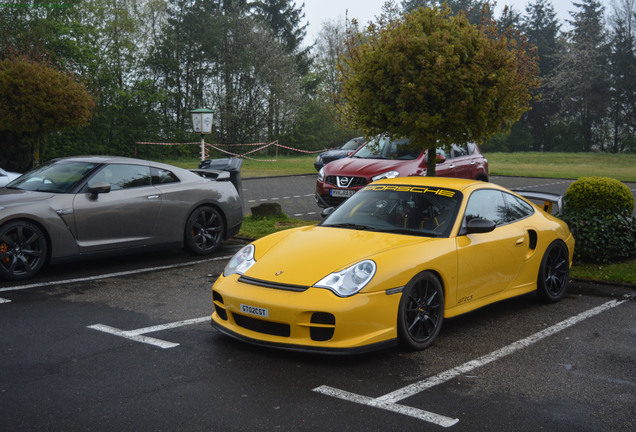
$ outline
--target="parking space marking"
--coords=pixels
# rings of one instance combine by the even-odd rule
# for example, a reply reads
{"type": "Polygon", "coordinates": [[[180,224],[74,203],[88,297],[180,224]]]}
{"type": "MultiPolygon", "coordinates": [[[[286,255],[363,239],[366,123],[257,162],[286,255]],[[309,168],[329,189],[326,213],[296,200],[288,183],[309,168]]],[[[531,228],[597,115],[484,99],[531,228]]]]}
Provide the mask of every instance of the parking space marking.
{"type": "Polygon", "coordinates": [[[4,303],[8,303],[12,301],[7,299],[1,298],[0,299],[0,304],[4,303]]]}
{"type": "Polygon", "coordinates": [[[163,349],[173,348],[180,345],[178,343],[174,343],[151,337],[143,336],[146,334],[179,327],[201,323],[210,320],[210,316],[203,317],[180,321],[159,325],[133,330],[126,331],[102,324],[98,324],[87,326],[89,328],[138,342],[148,344],[159,347],[163,349]]]}
{"type": "Polygon", "coordinates": [[[634,297],[627,296],[622,300],[613,300],[569,318],[534,334],[479,358],[465,363],[461,365],[377,398],[371,398],[336,389],[325,385],[317,387],[313,391],[352,402],[389,410],[421,419],[445,427],[449,427],[457,423],[460,419],[451,419],[447,417],[425,411],[418,410],[411,412],[411,407],[395,404],[398,402],[478,368],[514,353],[519,350],[530,346],[543,339],[566,329],[582,321],[634,299],[634,297]]]}
{"type": "Polygon", "coordinates": [[[231,255],[225,256],[212,258],[201,260],[155,267],[139,269],[135,270],[118,272],[106,274],[87,277],[54,281],[30,284],[17,286],[0,288],[0,292],[23,290],[33,288],[38,288],[55,285],[60,285],[81,282],[91,281],[122,276],[144,273],[176,268],[190,266],[202,263],[221,260],[228,260],[233,257],[231,255]]]}

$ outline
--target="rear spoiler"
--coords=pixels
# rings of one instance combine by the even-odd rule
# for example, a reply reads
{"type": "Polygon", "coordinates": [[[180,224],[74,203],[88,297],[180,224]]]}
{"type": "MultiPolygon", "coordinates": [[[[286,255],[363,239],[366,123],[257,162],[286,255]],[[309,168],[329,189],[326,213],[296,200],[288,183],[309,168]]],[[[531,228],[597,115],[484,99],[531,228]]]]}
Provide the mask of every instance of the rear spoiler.
{"type": "Polygon", "coordinates": [[[558,213],[563,209],[563,196],[554,193],[534,191],[518,190],[513,189],[513,191],[543,208],[544,211],[551,214],[558,213]]]}
{"type": "Polygon", "coordinates": [[[200,163],[198,169],[189,170],[202,177],[212,179],[218,181],[230,181],[237,190],[238,194],[242,196],[242,184],[240,172],[243,163],[243,159],[237,158],[225,158],[221,159],[217,159],[205,160],[200,163]]]}

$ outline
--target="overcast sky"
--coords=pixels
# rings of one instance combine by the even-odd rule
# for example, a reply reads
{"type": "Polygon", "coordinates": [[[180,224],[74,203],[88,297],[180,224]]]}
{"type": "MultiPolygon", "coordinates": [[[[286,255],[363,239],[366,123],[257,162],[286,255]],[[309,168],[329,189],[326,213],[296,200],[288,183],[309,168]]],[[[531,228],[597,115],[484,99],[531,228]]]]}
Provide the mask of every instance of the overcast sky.
{"type": "MultiPolygon", "coordinates": [[[[382,6],[386,0],[296,0],[297,6],[305,2],[305,14],[309,25],[307,34],[308,40],[313,41],[317,35],[321,27],[321,22],[329,20],[337,20],[339,16],[344,20],[345,16],[351,19],[356,18],[361,25],[365,24],[369,21],[380,15],[382,6]]],[[[570,0],[552,0],[553,7],[557,13],[557,18],[562,22],[571,18],[568,11],[575,9],[570,0]]],[[[525,15],[525,9],[530,0],[498,0],[499,6],[497,6],[496,15],[498,16],[503,8],[503,4],[509,4],[518,12],[525,15]]],[[[608,0],[601,0],[602,5],[610,1],[608,0]]]]}

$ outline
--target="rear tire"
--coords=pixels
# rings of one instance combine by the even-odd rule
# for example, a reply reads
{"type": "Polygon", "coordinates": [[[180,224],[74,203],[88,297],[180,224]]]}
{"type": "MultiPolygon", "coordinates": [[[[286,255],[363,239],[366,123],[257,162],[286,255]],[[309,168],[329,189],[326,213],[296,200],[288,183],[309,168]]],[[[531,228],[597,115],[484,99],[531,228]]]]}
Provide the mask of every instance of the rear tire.
{"type": "Polygon", "coordinates": [[[23,280],[28,279],[36,275],[42,268],[46,262],[48,255],[48,243],[44,234],[40,228],[31,222],[25,221],[14,221],[6,224],[0,228],[0,277],[7,280],[23,280]]]}
{"type": "Polygon", "coordinates": [[[569,256],[567,247],[561,240],[556,240],[549,245],[544,254],[539,271],[537,282],[537,294],[540,300],[549,303],[557,302],[562,298],[566,291],[569,280],[569,256]]]}
{"type": "Polygon", "coordinates": [[[194,210],[188,219],[185,229],[185,244],[188,250],[198,255],[207,255],[219,249],[222,243],[224,232],[224,222],[222,216],[214,207],[205,205],[194,210]]]}
{"type": "Polygon", "coordinates": [[[430,272],[422,272],[415,276],[405,287],[400,301],[398,313],[398,337],[401,344],[408,348],[415,350],[421,350],[431,345],[441,329],[444,312],[444,293],[442,285],[436,276],[430,272]]]}

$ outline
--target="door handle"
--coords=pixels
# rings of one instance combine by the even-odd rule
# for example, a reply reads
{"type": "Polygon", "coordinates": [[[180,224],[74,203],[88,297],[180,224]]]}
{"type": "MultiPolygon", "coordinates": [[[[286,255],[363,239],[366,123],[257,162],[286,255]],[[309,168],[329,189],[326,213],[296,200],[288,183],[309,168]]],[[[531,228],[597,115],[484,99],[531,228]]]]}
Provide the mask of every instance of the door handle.
{"type": "Polygon", "coordinates": [[[522,246],[525,242],[525,237],[520,237],[520,238],[516,240],[515,245],[516,246],[522,246]]]}
{"type": "Polygon", "coordinates": [[[157,199],[161,196],[157,195],[151,195],[146,198],[148,199],[157,199]]]}

